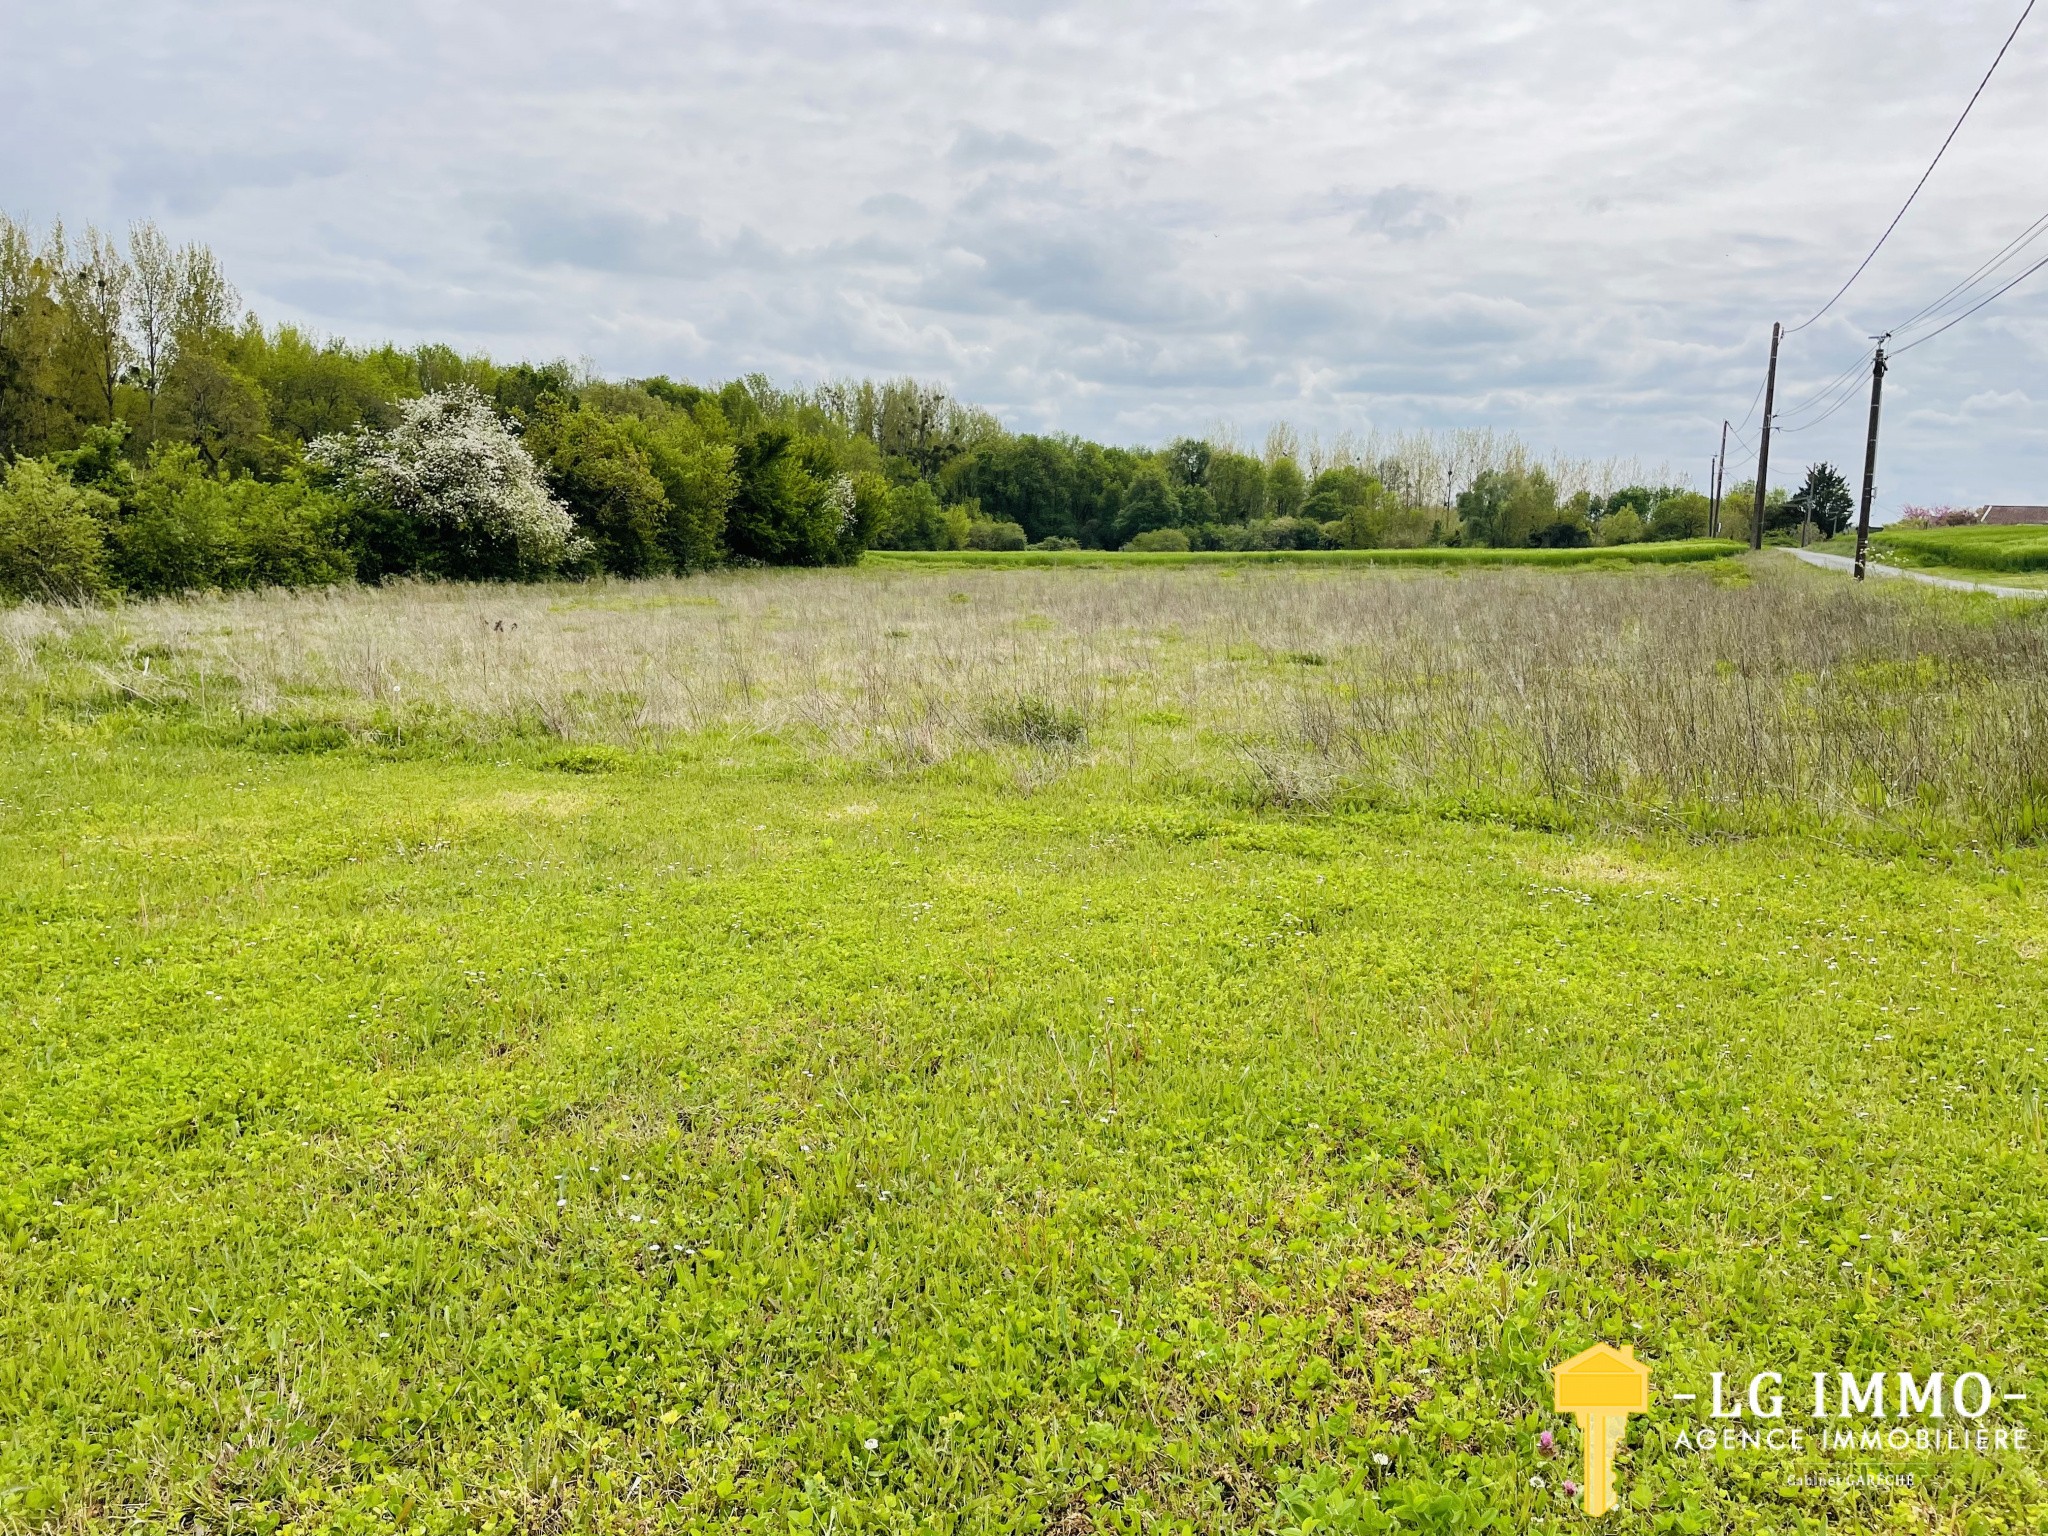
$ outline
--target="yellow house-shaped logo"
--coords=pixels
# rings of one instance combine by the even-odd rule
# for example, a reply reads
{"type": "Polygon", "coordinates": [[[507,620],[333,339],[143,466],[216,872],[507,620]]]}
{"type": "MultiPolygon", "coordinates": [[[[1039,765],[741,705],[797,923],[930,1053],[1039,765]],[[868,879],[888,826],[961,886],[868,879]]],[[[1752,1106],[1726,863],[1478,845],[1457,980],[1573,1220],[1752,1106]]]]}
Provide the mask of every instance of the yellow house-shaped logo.
{"type": "Polygon", "coordinates": [[[1588,1515],[1601,1516],[1613,1507],[1613,1462],[1625,1433],[1628,1414],[1647,1411],[1650,1368],[1635,1359],[1631,1346],[1614,1347],[1600,1342],[1553,1367],[1556,1411],[1571,1413],[1581,1428],[1585,1451],[1584,1507],[1588,1515]]]}

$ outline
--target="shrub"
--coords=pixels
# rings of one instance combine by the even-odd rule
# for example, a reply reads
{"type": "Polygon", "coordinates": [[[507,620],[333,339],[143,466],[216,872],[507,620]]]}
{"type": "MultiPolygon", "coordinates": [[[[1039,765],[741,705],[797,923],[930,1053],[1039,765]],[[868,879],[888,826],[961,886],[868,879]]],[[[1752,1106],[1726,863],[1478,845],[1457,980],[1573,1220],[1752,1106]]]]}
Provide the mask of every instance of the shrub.
{"type": "Polygon", "coordinates": [[[1320,525],[1305,517],[1283,517],[1247,524],[1246,529],[1248,541],[1245,548],[1266,550],[1283,549],[1315,549],[1323,547],[1323,531],[1320,525]]]}
{"type": "Polygon", "coordinates": [[[1077,551],[1083,547],[1077,539],[1054,536],[1043,539],[1030,545],[1030,549],[1038,551],[1077,551]]]}
{"type": "Polygon", "coordinates": [[[1029,544],[1023,527],[1016,522],[978,519],[969,522],[966,547],[981,550],[1024,550],[1029,544]]]}
{"type": "Polygon", "coordinates": [[[139,594],[156,595],[208,587],[319,586],[350,578],[354,564],[338,544],[347,510],[338,499],[309,485],[300,477],[269,483],[207,470],[193,446],[177,445],[160,450],[134,488],[130,510],[116,521],[109,537],[111,565],[122,586],[139,594]]]}
{"type": "Polygon", "coordinates": [[[546,572],[585,552],[567,509],[550,495],[531,456],[478,392],[465,385],[399,403],[399,423],[386,433],[367,428],[316,438],[307,449],[307,458],[330,473],[358,507],[356,535],[366,576],[418,571],[460,578],[502,577],[546,572]]]}
{"type": "Polygon", "coordinates": [[[879,547],[909,550],[943,550],[966,548],[971,523],[964,505],[942,506],[931,486],[921,481],[897,487],[889,492],[887,509],[876,540],[879,547]]]}
{"type": "Polygon", "coordinates": [[[102,520],[114,512],[112,499],[74,484],[54,467],[36,459],[15,461],[0,484],[0,597],[79,601],[104,593],[102,520]]]}
{"type": "Polygon", "coordinates": [[[1086,738],[1086,719],[1079,710],[1051,702],[1037,695],[1026,694],[992,708],[983,715],[983,727],[990,736],[1015,744],[1043,750],[1079,746],[1086,738]]]}
{"type": "Polygon", "coordinates": [[[641,445],[653,474],[662,485],[666,502],[660,537],[666,556],[677,570],[706,569],[724,557],[724,526],[737,489],[736,452],[732,444],[712,440],[695,421],[682,417],[646,428],[641,445]]]}
{"type": "Polygon", "coordinates": [[[1657,504],[1649,522],[1647,532],[1651,540],[1663,542],[1698,538],[1706,536],[1712,508],[1708,498],[1697,491],[1686,491],[1666,498],[1657,504]]]}
{"type": "Polygon", "coordinates": [[[1633,506],[1624,506],[1619,510],[1608,513],[1600,522],[1597,529],[1597,542],[1604,546],[1643,542],[1647,532],[1643,519],[1633,506]]]}
{"type": "Polygon", "coordinates": [[[673,563],[664,546],[664,526],[669,509],[663,481],[657,477],[636,438],[645,436],[628,423],[585,407],[569,409],[553,397],[542,401],[529,419],[524,446],[542,464],[549,487],[567,508],[599,567],[612,574],[633,577],[668,568],[673,563]]]}
{"type": "Polygon", "coordinates": [[[1928,506],[1908,505],[1892,526],[1897,528],[1916,529],[1977,525],[1982,519],[1982,508],[1966,508],[1947,505],[1928,506]]]}
{"type": "Polygon", "coordinates": [[[1127,539],[1171,526],[1182,519],[1176,489],[1163,470],[1155,466],[1147,466],[1139,471],[1124,490],[1116,514],[1116,528],[1127,539]]]}
{"type": "Polygon", "coordinates": [[[1317,476],[1300,515],[1318,522],[1326,548],[1373,548],[1383,545],[1394,503],[1380,480],[1355,467],[1338,465],[1317,476]]]}
{"type": "Polygon", "coordinates": [[[1125,550],[1136,552],[1187,552],[1191,547],[1187,534],[1179,528],[1160,528],[1137,534],[1123,546],[1125,550]]]}

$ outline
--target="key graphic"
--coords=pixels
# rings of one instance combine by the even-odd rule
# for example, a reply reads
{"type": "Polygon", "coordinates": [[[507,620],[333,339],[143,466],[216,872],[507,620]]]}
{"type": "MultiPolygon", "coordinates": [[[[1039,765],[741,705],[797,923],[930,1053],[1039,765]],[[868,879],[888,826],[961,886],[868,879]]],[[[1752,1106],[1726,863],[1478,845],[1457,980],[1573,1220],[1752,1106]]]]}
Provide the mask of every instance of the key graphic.
{"type": "Polygon", "coordinates": [[[1601,1516],[1614,1507],[1613,1464],[1626,1430],[1627,1414],[1647,1411],[1650,1368],[1635,1359],[1630,1345],[1618,1349],[1599,1343],[1553,1368],[1556,1410],[1571,1413],[1580,1426],[1585,1448],[1584,1507],[1588,1516],[1601,1516]]]}

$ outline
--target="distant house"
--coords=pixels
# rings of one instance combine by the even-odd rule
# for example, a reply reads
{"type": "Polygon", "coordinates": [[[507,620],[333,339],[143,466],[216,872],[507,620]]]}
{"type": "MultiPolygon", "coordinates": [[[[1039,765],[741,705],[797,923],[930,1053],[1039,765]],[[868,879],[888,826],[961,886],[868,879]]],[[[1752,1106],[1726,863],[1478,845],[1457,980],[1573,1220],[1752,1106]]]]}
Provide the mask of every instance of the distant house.
{"type": "Polygon", "coordinates": [[[2048,525],[2048,506],[2012,505],[1993,505],[1987,507],[1981,519],[1983,525],[2048,525]]]}

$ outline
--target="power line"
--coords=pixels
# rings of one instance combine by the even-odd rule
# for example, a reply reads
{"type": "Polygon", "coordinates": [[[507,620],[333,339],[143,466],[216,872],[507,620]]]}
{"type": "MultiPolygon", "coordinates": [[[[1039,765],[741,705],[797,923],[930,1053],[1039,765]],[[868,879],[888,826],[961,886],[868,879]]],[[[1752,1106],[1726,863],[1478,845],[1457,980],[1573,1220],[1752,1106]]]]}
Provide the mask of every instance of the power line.
{"type": "Polygon", "coordinates": [[[1966,277],[1936,299],[1893,328],[1893,334],[1902,334],[1921,321],[1934,315],[1951,300],[2031,243],[2048,229],[2048,213],[2045,213],[1966,277]]]}
{"type": "MultiPolygon", "coordinates": [[[[1860,391],[1853,387],[1843,391],[1826,413],[1798,427],[1780,427],[1780,431],[1786,433],[1794,433],[1812,429],[1824,423],[1846,405],[1858,398],[1860,391]]],[[[1859,377],[1855,382],[1860,385],[1859,377]]]]}
{"type": "Polygon", "coordinates": [[[1846,381],[1858,377],[1869,356],[1867,352],[1860,356],[1831,381],[1800,402],[1777,413],[1777,419],[1782,420],[1799,414],[1832,395],[1846,381]]]}
{"type": "Polygon", "coordinates": [[[1845,375],[1833,385],[1824,400],[1815,400],[1814,405],[1821,408],[1818,415],[1793,427],[1784,427],[1780,429],[1786,431],[1807,430],[1839,409],[1843,401],[1854,396],[1861,382],[1861,366],[1867,357],[1857,364],[1855,370],[1845,375]]]}
{"type": "Polygon", "coordinates": [[[1901,353],[1932,339],[1980,310],[2048,264],[2048,257],[2043,257],[2009,282],[1968,309],[1961,312],[1941,326],[1897,350],[1901,353]]]}
{"type": "Polygon", "coordinates": [[[1734,430],[1739,434],[1741,427],[1746,425],[1755,411],[1764,394],[1765,384],[1760,382],[1758,390],[1743,418],[1735,425],[1734,430]]]}
{"type": "Polygon", "coordinates": [[[1801,331],[1825,315],[1856,281],[1888,239],[1922,190],[1984,90],[2037,0],[2027,0],[2027,4],[1979,85],[1927,168],[1878,241],[1834,296],[1807,320],[1789,330],[1787,335],[1801,331]]]}

